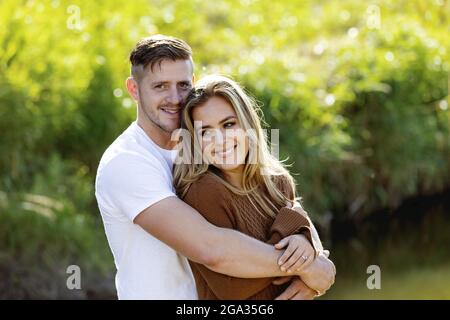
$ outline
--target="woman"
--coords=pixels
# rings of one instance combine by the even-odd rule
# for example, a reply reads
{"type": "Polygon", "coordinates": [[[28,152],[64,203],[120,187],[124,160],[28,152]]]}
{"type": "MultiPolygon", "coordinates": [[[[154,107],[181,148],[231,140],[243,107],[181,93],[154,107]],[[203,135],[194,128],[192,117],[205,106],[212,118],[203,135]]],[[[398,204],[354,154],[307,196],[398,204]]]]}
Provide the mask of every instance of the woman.
{"type": "MultiPolygon", "coordinates": [[[[182,151],[179,155],[174,168],[174,184],[178,194],[184,201],[196,209],[210,222],[220,227],[236,229],[259,240],[274,244],[279,249],[289,245],[281,259],[285,261],[281,267],[293,274],[310,264],[318,252],[323,249],[313,227],[308,217],[290,208],[295,201],[295,185],[292,177],[279,161],[270,154],[261,125],[256,103],[231,79],[221,76],[211,76],[201,79],[187,99],[183,113],[181,126],[185,133],[182,139],[182,151]],[[281,239],[293,234],[297,234],[284,243],[278,243],[281,239]]],[[[216,273],[197,263],[190,262],[195,278],[200,299],[273,299],[283,292],[287,285],[273,285],[274,278],[254,279],[242,279],[216,273]]]]}

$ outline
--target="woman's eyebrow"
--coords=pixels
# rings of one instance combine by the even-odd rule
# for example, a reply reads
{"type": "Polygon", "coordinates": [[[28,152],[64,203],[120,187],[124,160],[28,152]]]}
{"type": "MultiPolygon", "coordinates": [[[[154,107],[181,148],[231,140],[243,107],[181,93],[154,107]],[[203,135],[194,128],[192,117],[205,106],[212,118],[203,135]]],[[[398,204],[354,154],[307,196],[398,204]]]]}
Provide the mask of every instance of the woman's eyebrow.
{"type": "MultiPolygon", "coordinates": [[[[236,119],[236,116],[230,115],[232,116],[228,116],[224,118],[224,119],[219,122],[219,124],[221,124],[231,119],[236,119]]],[[[203,129],[211,128],[211,126],[210,125],[206,125],[201,127],[203,129]]]]}
{"type": "Polygon", "coordinates": [[[219,124],[221,124],[227,121],[228,120],[232,119],[236,119],[236,116],[232,115],[230,116],[229,116],[220,121],[219,124]]]}

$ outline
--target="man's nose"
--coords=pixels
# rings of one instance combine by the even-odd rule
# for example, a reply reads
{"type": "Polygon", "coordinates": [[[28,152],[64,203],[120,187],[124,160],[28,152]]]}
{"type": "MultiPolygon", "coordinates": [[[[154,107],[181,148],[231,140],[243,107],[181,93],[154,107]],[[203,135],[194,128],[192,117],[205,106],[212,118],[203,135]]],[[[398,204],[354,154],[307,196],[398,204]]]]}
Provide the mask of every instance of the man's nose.
{"type": "Polygon", "coordinates": [[[176,88],[172,88],[168,93],[168,97],[166,99],[170,104],[177,105],[181,103],[182,99],[181,90],[180,90],[176,88]]]}

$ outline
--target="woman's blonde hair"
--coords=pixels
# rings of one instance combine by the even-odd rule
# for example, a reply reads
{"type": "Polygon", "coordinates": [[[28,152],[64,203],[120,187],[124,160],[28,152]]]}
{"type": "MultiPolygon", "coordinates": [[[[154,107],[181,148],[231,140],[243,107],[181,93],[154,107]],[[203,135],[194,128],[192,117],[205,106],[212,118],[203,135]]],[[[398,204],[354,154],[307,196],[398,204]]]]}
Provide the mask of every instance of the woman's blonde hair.
{"type": "Polygon", "coordinates": [[[261,125],[263,121],[261,109],[253,99],[234,81],[224,76],[214,75],[205,77],[198,82],[187,98],[185,107],[182,114],[181,128],[188,131],[190,138],[181,141],[184,162],[177,159],[174,169],[174,185],[179,197],[184,198],[190,186],[204,174],[209,173],[214,176],[235,194],[248,196],[255,207],[261,214],[274,217],[278,207],[284,207],[288,202],[292,203],[295,199],[288,199],[280,189],[280,184],[275,181],[273,176],[281,176],[285,179],[285,183],[295,197],[295,184],[292,177],[280,161],[274,157],[269,151],[267,140],[261,125]],[[202,150],[199,136],[196,132],[192,116],[194,108],[199,107],[213,97],[221,97],[230,103],[237,115],[238,120],[242,128],[247,134],[249,141],[249,150],[245,160],[242,182],[242,189],[236,187],[226,181],[218,170],[203,161],[192,161],[192,159],[202,159],[202,150]],[[269,197],[262,190],[258,186],[266,187],[269,197]]]}

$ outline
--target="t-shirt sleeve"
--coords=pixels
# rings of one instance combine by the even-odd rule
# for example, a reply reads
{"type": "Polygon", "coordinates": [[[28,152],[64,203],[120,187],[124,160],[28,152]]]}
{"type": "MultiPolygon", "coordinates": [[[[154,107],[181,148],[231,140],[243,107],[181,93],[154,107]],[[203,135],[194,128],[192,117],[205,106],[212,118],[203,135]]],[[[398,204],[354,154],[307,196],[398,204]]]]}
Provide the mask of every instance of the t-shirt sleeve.
{"type": "Polygon", "coordinates": [[[170,178],[165,175],[163,166],[156,158],[152,161],[136,154],[123,154],[116,157],[108,162],[102,169],[97,178],[96,193],[99,204],[118,210],[133,222],[137,215],[147,208],[164,199],[171,196],[176,196],[173,190],[170,178]]]}

